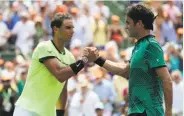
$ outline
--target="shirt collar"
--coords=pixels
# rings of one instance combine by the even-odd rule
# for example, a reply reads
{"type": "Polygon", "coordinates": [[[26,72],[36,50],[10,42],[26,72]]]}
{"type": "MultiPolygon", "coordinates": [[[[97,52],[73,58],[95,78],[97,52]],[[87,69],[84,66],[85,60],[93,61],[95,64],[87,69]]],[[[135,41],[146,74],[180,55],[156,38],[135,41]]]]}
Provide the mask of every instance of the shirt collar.
{"type": "Polygon", "coordinates": [[[155,36],[150,34],[148,35],[147,35],[139,39],[136,43],[140,43],[142,41],[151,37],[155,37],[155,36]]]}
{"type": "Polygon", "coordinates": [[[64,52],[60,52],[57,48],[52,39],[51,41],[52,43],[56,49],[59,53],[65,55],[65,50],[64,48],[64,52]]]}

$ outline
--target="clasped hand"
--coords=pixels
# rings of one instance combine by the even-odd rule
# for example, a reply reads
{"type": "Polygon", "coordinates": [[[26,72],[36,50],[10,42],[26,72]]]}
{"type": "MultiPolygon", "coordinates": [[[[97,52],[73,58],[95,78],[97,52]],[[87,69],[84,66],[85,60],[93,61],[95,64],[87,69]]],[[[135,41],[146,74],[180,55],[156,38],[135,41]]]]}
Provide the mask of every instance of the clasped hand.
{"type": "Polygon", "coordinates": [[[88,62],[94,62],[99,56],[99,52],[97,48],[93,47],[86,47],[85,49],[84,47],[83,54],[82,56],[87,58],[88,62]]]}

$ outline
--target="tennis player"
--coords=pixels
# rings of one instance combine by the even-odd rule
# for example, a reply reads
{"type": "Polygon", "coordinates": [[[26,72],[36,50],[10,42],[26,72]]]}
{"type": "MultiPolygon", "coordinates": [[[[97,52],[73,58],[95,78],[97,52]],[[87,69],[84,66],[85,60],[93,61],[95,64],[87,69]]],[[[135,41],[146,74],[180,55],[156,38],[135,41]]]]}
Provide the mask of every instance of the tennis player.
{"type": "Polygon", "coordinates": [[[91,54],[90,53],[87,57],[87,52],[84,51],[83,56],[86,56],[81,58],[82,59],[75,62],[74,57],[71,52],[67,50],[64,46],[65,42],[70,42],[74,31],[73,32],[74,25],[73,27],[72,19],[69,15],[65,14],[57,13],[54,17],[51,23],[51,27],[53,32],[53,40],[45,41],[38,44],[34,51],[32,56],[32,60],[31,64],[29,68],[28,75],[25,86],[21,95],[16,103],[16,107],[13,116],[56,116],[56,103],[59,98],[62,105],[63,111],[59,112],[63,115],[67,97],[67,80],[74,75],[76,75],[84,66],[87,61],[93,61],[97,59],[96,53],[97,51],[95,48],[91,54]]]}
{"type": "MultiPolygon", "coordinates": [[[[128,30],[129,36],[138,39],[132,52],[132,56],[129,63],[125,64],[115,63],[100,57],[95,61],[95,63],[113,73],[121,76],[129,78],[129,106],[128,115],[131,116],[172,116],[172,81],[164,60],[163,51],[161,47],[157,41],[156,42],[155,36],[151,34],[151,30],[153,30],[153,23],[156,18],[151,10],[145,6],[140,4],[132,6],[127,9],[126,18],[126,29],[128,30]],[[165,111],[164,113],[163,103],[165,100],[165,111]]],[[[88,51],[90,54],[93,53],[90,48],[88,51]]]]}

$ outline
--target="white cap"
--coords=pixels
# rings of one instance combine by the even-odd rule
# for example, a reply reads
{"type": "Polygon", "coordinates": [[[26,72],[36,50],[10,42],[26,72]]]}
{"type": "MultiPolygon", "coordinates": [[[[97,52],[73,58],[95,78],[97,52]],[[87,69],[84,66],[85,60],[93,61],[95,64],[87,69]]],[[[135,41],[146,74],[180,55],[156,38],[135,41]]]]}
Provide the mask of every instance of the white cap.
{"type": "Polygon", "coordinates": [[[26,11],[22,11],[20,14],[21,17],[29,18],[29,13],[26,11]]]}
{"type": "Polygon", "coordinates": [[[89,84],[87,80],[85,79],[79,82],[80,87],[88,87],[89,84]]]}
{"type": "Polygon", "coordinates": [[[104,108],[104,106],[102,102],[98,102],[95,106],[95,109],[99,109],[103,110],[104,108]]]}

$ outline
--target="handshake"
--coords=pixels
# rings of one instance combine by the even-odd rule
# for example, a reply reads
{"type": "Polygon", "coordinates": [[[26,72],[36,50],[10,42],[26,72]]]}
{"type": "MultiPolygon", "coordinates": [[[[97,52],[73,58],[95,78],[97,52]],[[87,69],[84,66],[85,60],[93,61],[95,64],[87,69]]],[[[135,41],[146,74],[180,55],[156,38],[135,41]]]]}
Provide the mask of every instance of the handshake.
{"type": "Polygon", "coordinates": [[[99,56],[99,50],[98,52],[97,48],[93,47],[88,47],[84,48],[82,56],[82,59],[78,60],[77,62],[70,65],[71,68],[76,75],[83,67],[84,69],[85,63],[93,62],[98,65],[102,67],[104,64],[106,60],[106,59],[103,58],[99,56]]]}
{"type": "Polygon", "coordinates": [[[82,58],[85,63],[89,62],[93,62],[98,59],[99,55],[99,50],[98,52],[97,48],[93,47],[87,47],[85,48],[84,48],[82,56],[82,58]]]}

